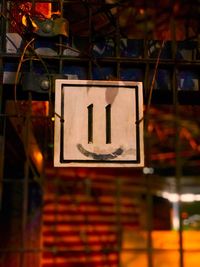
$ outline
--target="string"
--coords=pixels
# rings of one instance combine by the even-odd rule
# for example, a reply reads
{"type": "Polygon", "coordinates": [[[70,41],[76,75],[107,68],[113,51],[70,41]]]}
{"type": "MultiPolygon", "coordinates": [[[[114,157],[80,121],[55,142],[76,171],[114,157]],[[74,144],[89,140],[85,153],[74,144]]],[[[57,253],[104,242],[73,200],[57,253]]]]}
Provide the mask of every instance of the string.
{"type": "Polygon", "coordinates": [[[140,120],[136,121],[136,124],[138,124],[144,120],[144,117],[146,117],[146,121],[148,121],[150,109],[151,106],[152,94],[156,79],[158,68],[158,67],[160,60],[161,53],[165,43],[165,40],[163,40],[158,53],[158,57],[157,58],[155,67],[152,80],[150,87],[148,99],[146,109],[146,115],[141,118],[140,120]]]}
{"type": "Polygon", "coordinates": [[[22,53],[19,64],[18,65],[15,77],[14,88],[14,100],[16,104],[17,101],[17,86],[19,74],[23,61],[24,56],[26,52],[26,51],[31,44],[35,39],[36,38],[32,38],[25,46],[22,53]]]}
{"type": "Polygon", "coordinates": [[[147,108],[146,112],[149,113],[151,102],[152,98],[152,94],[156,79],[157,71],[158,71],[158,67],[160,60],[161,53],[165,43],[165,40],[163,40],[158,53],[158,57],[157,58],[155,67],[153,76],[149,92],[149,95],[147,104],[147,108]]]}

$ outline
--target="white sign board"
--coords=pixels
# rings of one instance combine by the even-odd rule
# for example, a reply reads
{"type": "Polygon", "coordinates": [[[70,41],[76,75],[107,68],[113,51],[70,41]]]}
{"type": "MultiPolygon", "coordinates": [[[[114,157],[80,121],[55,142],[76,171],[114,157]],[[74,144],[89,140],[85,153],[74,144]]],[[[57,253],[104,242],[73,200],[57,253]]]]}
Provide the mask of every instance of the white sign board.
{"type": "Polygon", "coordinates": [[[142,82],[106,81],[78,80],[57,79],[55,85],[55,122],[54,145],[54,166],[66,167],[71,166],[100,167],[136,167],[143,166],[144,162],[143,129],[143,96],[142,82]]]}

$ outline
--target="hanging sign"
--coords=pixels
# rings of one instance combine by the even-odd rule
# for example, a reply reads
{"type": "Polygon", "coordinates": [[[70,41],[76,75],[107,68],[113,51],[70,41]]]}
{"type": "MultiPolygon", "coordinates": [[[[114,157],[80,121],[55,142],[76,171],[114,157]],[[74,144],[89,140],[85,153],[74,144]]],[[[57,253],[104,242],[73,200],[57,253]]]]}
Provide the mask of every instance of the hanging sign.
{"type": "Polygon", "coordinates": [[[55,121],[54,144],[54,166],[62,167],[69,166],[102,167],[136,167],[143,166],[144,162],[143,127],[143,91],[141,82],[109,81],[75,80],[57,79],[55,83],[55,121]]]}

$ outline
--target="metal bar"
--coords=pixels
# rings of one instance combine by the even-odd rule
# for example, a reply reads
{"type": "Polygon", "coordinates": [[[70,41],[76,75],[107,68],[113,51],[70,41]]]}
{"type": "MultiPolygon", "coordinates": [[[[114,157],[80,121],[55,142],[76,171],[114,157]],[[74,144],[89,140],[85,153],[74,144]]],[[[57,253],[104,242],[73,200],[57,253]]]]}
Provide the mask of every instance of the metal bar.
{"type": "MultiPolygon", "coordinates": [[[[27,236],[26,234],[27,230],[27,226],[28,206],[28,195],[29,187],[30,161],[29,155],[30,141],[31,121],[30,117],[31,113],[31,99],[32,97],[30,92],[29,95],[29,108],[27,112],[26,122],[25,125],[26,129],[25,130],[24,142],[24,147],[25,151],[26,159],[24,170],[24,176],[23,195],[23,201],[22,220],[22,228],[21,239],[22,237],[21,244],[22,250],[27,248],[27,236]]],[[[25,267],[26,265],[26,258],[25,253],[21,253],[20,256],[20,267],[25,267]]]]}
{"type": "MultiPolygon", "coordinates": [[[[6,121],[2,119],[0,119],[0,209],[1,211],[2,204],[2,200],[3,186],[4,170],[4,162],[5,158],[4,160],[5,143],[5,135],[6,121]]],[[[1,98],[1,95],[0,97],[1,98]]],[[[0,100],[1,102],[1,99],[0,100]]]]}
{"type": "MultiPolygon", "coordinates": [[[[181,153],[181,148],[180,127],[180,119],[179,108],[178,93],[176,77],[176,66],[174,66],[173,73],[172,81],[173,99],[174,108],[175,116],[175,120],[174,124],[175,130],[175,151],[176,157],[175,174],[177,190],[178,195],[180,196],[181,194],[181,183],[182,171],[181,153]]],[[[183,234],[182,215],[181,217],[182,209],[182,204],[180,198],[178,203],[179,213],[179,241],[180,267],[184,267],[184,260],[183,241],[183,234]]],[[[174,18],[172,16],[170,24],[172,39],[172,56],[175,61],[177,48],[176,33],[176,23],[174,18]]]]}
{"type": "MultiPolygon", "coordinates": [[[[0,249],[0,253],[15,253],[13,254],[20,253],[25,253],[23,252],[30,253],[37,253],[48,252],[52,252],[52,250],[51,248],[47,248],[40,247],[36,248],[29,248],[24,249],[18,248],[0,249]]],[[[70,255],[74,253],[74,254],[85,253],[86,251],[86,249],[78,250],[67,249],[63,248],[65,249],[59,249],[59,252],[65,252],[70,254],[70,255]]],[[[120,252],[147,252],[146,248],[124,248],[120,250],[122,251],[120,252]]],[[[177,252],[180,250],[178,249],[166,249],[158,248],[160,249],[155,248],[154,251],[155,252],[177,252]]],[[[105,253],[105,250],[103,247],[102,249],[96,250],[89,249],[87,252],[88,254],[97,253],[105,253]]],[[[106,251],[109,255],[109,253],[118,252],[118,248],[114,249],[115,248],[110,249],[110,248],[106,250],[106,251]]],[[[200,249],[190,249],[186,251],[189,252],[196,252],[194,253],[200,252],[200,249]]]]}
{"type": "MultiPolygon", "coordinates": [[[[116,23],[115,41],[116,45],[115,50],[115,56],[118,60],[120,57],[120,36],[121,38],[120,33],[120,28],[119,19],[119,15],[117,15],[115,23],[116,23]]],[[[116,75],[117,79],[120,79],[120,62],[118,61],[115,63],[117,64],[116,67],[116,75]]],[[[119,11],[117,6],[117,14],[119,14],[119,11]]]]}
{"type": "MultiPolygon", "coordinates": [[[[178,93],[176,92],[174,101],[175,101],[174,105],[175,111],[175,150],[176,158],[175,175],[176,181],[177,193],[180,197],[181,194],[181,186],[182,168],[181,151],[181,147],[180,128],[180,119],[179,112],[178,97],[178,93]]],[[[182,203],[180,199],[179,198],[178,205],[179,225],[179,231],[178,229],[179,235],[179,245],[180,263],[180,267],[184,267],[184,259],[183,240],[183,231],[182,212],[182,203]]]]}
{"type": "MultiPolygon", "coordinates": [[[[151,178],[150,174],[144,174],[144,177],[146,189],[146,204],[147,208],[146,219],[147,242],[147,250],[146,248],[148,263],[147,267],[153,267],[153,252],[152,231],[153,210],[153,203],[151,189],[151,178]]],[[[150,160],[150,156],[149,151],[151,151],[151,148],[150,143],[151,139],[148,133],[148,126],[150,119],[150,101],[151,99],[147,99],[147,103],[149,103],[147,108],[146,113],[144,124],[144,128],[145,148],[145,156],[146,154],[145,161],[145,166],[149,167],[151,163],[150,160]]],[[[150,85],[149,78],[149,64],[146,64],[145,71],[145,92],[148,97],[149,98],[148,93],[149,95],[150,88],[149,90],[150,85]]],[[[149,58],[148,57],[148,49],[147,44],[148,46],[148,40],[146,39],[145,38],[144,43],[145,47],[144,54],[145,59],[149,58]]],[[[146,38],[148,37],[145,34],[146,38]]],[[[145,3],[146,5],[146,0],[145,3]]]]}
{"type": "Polygon", "coordinates": [[[152,233],[152,228],[153,210],[153,204],[151,191],[150,182],[150,175],[148,174],[145,176],[146,180],[146,185],[147,193],[146,197],[147,197],[146,201],[147,205],[147,251],[148,263],[148,267],[153,267],[153,250],[152,233]]]}
{"type": "MultiPolygon", "coordinates": [[[[25,182],[23,180],[9,179],[5,178],[7,179],[3,179],[2,182],[5,183],[17,183],[15,184],[19,183],[18,184],[25,182]]],[[[34,185],[35,181],[34,180],[30,181],[32,180],[29,180],[29,184],[33,183],[34,185]]]]}
{"type": "MultiPolygon", "coordinates": [[[[59,57],[60,55],[59,64],[59,74],[61,74],[63,70],[63,62],[62,58],[63,48],[62,50],[63,37],[61,34],[59,37],[59,45],[60,43],[59,48],[59,57]]],[[[60,9],[61,17],[63,17],[63,1],[59,1],[60,9]]]]}
{"type": "MultiPolygon", "coordinates": [[[[2,180],[3,182],[4,164],[4,157],[5,137],[5,118],[1,117],[0,118],[0,208],[1,210],[2,201],[2,197],[3,185],[2,180]]],[[[5,48],[6,32],[6,22],[4,17],[2,16],[0,16],[0,25],[1,27],[0,32],[1,36],[0,41],[0,53],[2,53],[3,52],[5,48]]],[[[3,112],[3,59],[4,58],[0,57],[0,114],[4,113],[3,112]]],[[[7,1],[3,0],[0,6],[0,13],[4,13],[6,9],[6,2],[7,1]]]]}
{"type": "Polygon", "coordinates": [[[120,256],[122,249],[122,236],[123,232],[121,218],[121,203],[122,199],[121,198],[122,180],[120,177],[117,177],[116,184],[116,217],[117,235],[117,242],[118,260],[118,267],[121,267],[122,265],[120,256]]]}
{"type": "MultiPolygon", "coordinates": [[[[141,65],[146,66],[144,65],[148,63],[151,64],[155,64],[156,62],[156,58],[139,58],[127,57],[120,57],[116,58],[116,56],[112,57],[113,56],[110,56],[105,58],[98,58],[98,61],[104,63],[114,63],[118,62],[123,63],[133,63],[137,65],[141,65]]],[[[180,60],[178,61],[174,59],[165,59],[161,58],[159,64],[160,65],[164,67],[164,66],[168,66],[169,67],[174,65],[175,64],[179,67],[199,67],[200,65],[200,61],[198,60],[192,60],[182,61],[180,60]]],[[[66,55],[62,55],[62,60],[64,61],[78,63],[76,62],[83,63],[87,63],[89,58],[89,54],[85,53],[83,50],[84,56],[76,57],[70,57],[66,55]]],[[[4,59],[13,59],[17,60],[20,58],[20,54],[11,54],[3,53],[2,51],[1,56],[4,59]]],[[[60,56],[55,55],[53,58],[54,60],[58,61],[60,60],[60,56]]],[[[44,59],[52,59],[48,56],[42,55],[43,60],[44,59]]],[[[23,57],[26,59],[27,58],[28,60],[27,56],[23,57]]],[[[75,50],[73,51],[78,51],[76,50],[75,50]]]]}
{"type": "MultiPolygon", "coordinates": [[[[181,186],[182,168],[181,151],[181,147],[180,128],[180,118],[179,113],[178,96],[176,92],[175,97],[176,95],[175,104],[175,133],[176,131],[175,138],[175,149],[176,159],[175,176],[176,180],[177,192],[180,197],[181,193],[181,186]]],[[[178,203],[179,217],[179,242],[180,262],[180,267],[184,267],[184,259],[183,240],[183,231],[182,212],[182,203],[180,199],[179,199],[178,203]]]]}
{"type": "Polygon", "coordinates": [[[0,52],[2,53],[6,51],[5,49],[6,47],[6,26],[7,22],[6,20],[7,8],[6,4],[7,6],[7,1],[5,0],[3,0],[1,4],[0,17],[0,24],[1,28],[0,31],[1,35],[0,42],[0,52]]]}
{"type": "MultiPolygon", "coordinates": [[[[3,117],[8,118],[6,117],[13,118],[26,118],[26,115],[22,114],[8,114],[2,113],[1,115],[0,113],[0,117],[3,117]]],[[[51,119],[51,116],[46,116],[34,115],[36,116],[32,115],[31,114],[30,119],[42,119],[46,120],[44,119],[48,120],[51,119]]]]}
{"type": "Polygon", "coordinates": [[[88,76],[89,79],[92,79],[92,68],[93,64],[92,51],[93,50],[92,43],[93,36],[91,35],[93,34],[92,27],[92,9],[90,5],[88,8],[88,16],[89,20],[88,18],[89,35],[89,55],[88,76]]]}

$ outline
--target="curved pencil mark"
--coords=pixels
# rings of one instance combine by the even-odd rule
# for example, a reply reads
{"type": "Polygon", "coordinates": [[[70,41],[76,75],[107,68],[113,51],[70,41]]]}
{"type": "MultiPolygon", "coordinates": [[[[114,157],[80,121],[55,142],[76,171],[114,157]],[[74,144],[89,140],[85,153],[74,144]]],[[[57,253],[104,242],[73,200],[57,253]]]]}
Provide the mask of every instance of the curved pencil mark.
{"type": "Polygon", "coordinates": [[[114,159],[121,155],[124,152],[122,148],[119,148],[112,153],[106,154],[99,154],[92,152],[89,151],[84,148],[81,144],[77,144],[77,147],[80,152],[84,155],[89,158],[91,158],[95,160],[109,160],[114,159]]]}

